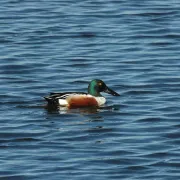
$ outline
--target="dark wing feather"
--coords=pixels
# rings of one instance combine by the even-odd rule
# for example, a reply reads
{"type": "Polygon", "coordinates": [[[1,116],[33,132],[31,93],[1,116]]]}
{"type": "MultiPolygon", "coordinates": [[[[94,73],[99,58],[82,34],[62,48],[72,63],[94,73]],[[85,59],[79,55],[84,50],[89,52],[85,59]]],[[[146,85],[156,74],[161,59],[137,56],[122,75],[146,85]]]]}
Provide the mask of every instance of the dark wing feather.
{"type": "Polygon", "coordinates": [[[57,92],[51,92],[50,95],[59,95],[72,94],[88,94],[84,92],[63,92],[65,93],[57,92]]]}

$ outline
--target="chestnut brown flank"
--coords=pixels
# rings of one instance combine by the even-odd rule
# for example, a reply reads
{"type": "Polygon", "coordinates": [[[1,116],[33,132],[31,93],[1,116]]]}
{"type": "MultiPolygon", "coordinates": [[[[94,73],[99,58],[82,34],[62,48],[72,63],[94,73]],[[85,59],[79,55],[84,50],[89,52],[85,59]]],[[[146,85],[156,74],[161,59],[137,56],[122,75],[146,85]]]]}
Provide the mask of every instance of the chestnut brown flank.
{"type": "Polygon", "coordinates": [[[69,99],[68,102],[70,108],[73,107],[71,108],[76,107],[92,106],[98,106],[98,104],[96,100],[92,97],[77,97],[79,98],[75,97],[73,97],[69,99]]]}

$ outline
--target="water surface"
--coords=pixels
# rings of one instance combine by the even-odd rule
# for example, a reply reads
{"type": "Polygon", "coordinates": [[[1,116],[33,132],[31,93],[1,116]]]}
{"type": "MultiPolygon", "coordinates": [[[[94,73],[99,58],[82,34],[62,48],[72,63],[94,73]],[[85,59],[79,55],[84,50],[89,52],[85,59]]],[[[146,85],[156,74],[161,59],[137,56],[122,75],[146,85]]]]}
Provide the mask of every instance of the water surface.
{"type": "Polygon", "coordinates": [[[0,10],[0,47],[1,51],[0,76],[0,107],[1,114],[0,121],[0,160],[1,164],[0,179],[17,180],[52,179],[95,180],[118,179],[159,180],[180,179],[180,115],[179,111],[180,107],[180,57],[179,53],[180,43],[180,26],[179,22],[180,14],[180,5],[178,1],[112,1],[108,0],[102,1],[58,1],[54,0],[40,1],[2,0],[0,10]],[[120,98],[104,94],[108,100],[106,106],[98,109],[75,109],[67,111],[55,110],[45,108],[44,96],[53,91],[82,91],[86,92],[89,81],[96,78],[104,80],[109,87],[120,93],[120,98]]]}

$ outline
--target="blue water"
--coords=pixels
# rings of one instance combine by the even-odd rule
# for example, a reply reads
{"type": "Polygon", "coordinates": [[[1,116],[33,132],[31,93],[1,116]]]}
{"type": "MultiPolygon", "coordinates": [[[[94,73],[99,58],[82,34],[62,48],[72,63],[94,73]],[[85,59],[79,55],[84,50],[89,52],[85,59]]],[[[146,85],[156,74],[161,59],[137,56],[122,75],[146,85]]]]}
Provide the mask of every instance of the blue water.
{"type": "Polygon", "coordinates": [[[68,0],[64,1],[50,0],[32,1],[14,0],[1,0],[0,13],[0,103],[0,180],[42,180],[46,179],[99,180],[121,179],[126,180],[180,180],[180,58],[180,1],[163,1],[159,0],[143,1],[121,0],[117,1],[103,0],[94,1],[68,0]],[[107,99],[107,103],[104,107],[97,109],[76,109],[67,111],[53,110],[45,108],[46,101],[42,97],[54,91],[82,91],[86,92],[89,81],[96,78],[102,79],[109,87],[121,94],[120,98],[104,94],[107,99]]]}

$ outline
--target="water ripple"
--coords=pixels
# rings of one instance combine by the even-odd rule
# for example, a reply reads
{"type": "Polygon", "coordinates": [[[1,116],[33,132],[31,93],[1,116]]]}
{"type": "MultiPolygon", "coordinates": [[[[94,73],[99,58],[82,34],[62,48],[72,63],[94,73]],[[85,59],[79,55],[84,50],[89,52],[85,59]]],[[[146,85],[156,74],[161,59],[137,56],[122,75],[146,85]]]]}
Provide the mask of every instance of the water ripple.
{"type": "Polygon", "coordinates": [[[10,1],[2,0],[0,10],[0,39],[1,55],[0,78],[1,87],[0,92],[1,104],[0,131],[0,154],[1,162],[0,179],[75,179],[95,179],[99,180],[114,179],[170,179],[179,180],[180,175],[179,171],[179,130],[180,126],[179,119],[180,115],[179,111],[180,103],[179,93],[180,87],[179,79],[180,66],[179,55],[180,39],[179,12],[179,4],[176,0],[172,2],[159,0],[153,1],[94,1],[42,1],[38,2],[34,0],[28,2],[19,0],[10,1]],[[118,92],[121,96],[117,98],[106,94],[107,102],[105,106],[100,108],[86,108],[69,110],[60,108],[53,108],[47,107],[43,97],[51,92],[68,91],[87,91],[89,81],[96,78],[104,80],[108,86],[118,92]]]}

